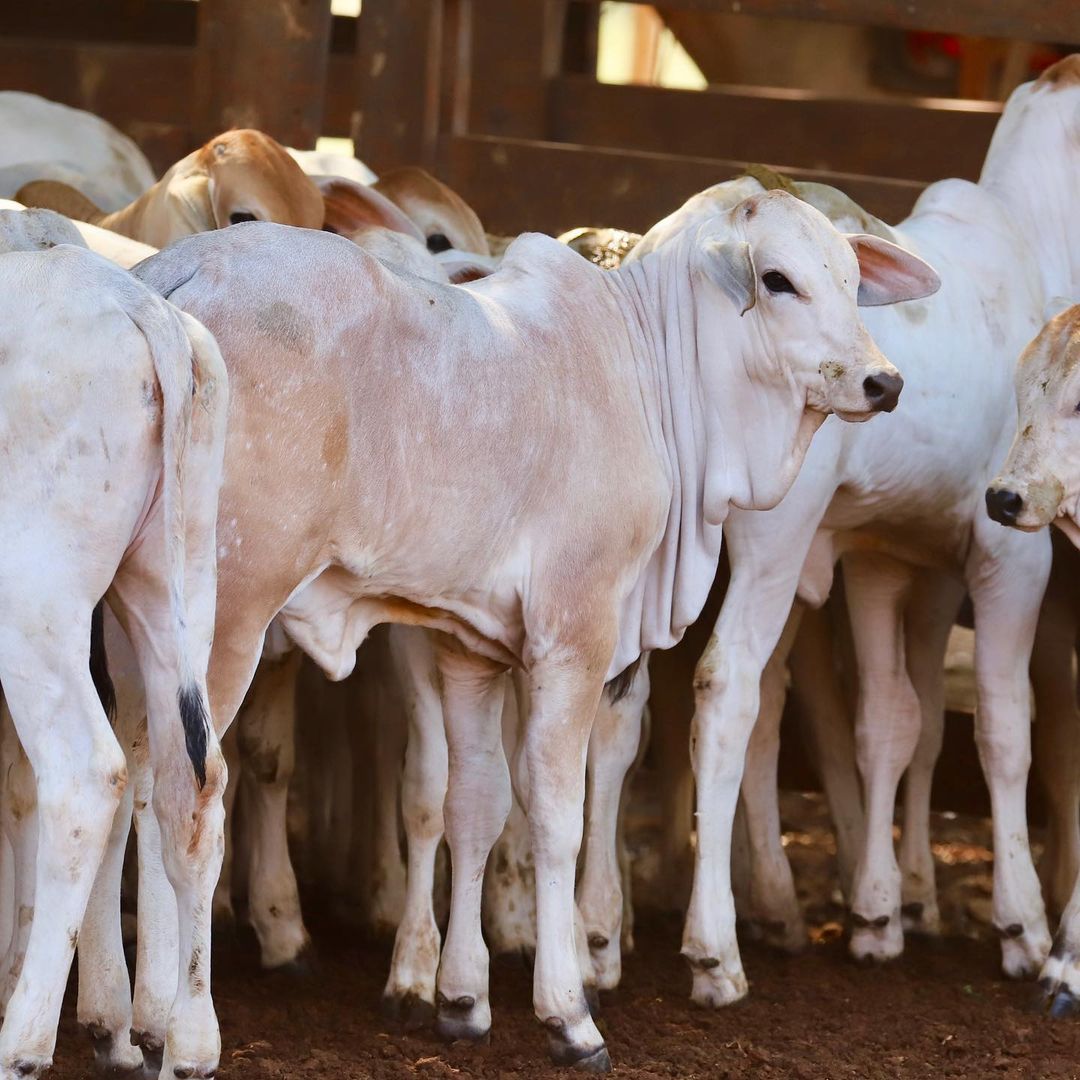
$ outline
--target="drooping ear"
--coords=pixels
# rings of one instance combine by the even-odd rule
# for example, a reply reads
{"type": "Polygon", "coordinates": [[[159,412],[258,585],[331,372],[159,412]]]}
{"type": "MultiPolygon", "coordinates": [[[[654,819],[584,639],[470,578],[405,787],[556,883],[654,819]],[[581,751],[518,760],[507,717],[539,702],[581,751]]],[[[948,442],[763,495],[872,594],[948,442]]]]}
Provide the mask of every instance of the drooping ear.
{"type": "Polygon", "coordinates": [[[857,298],[858,306],[877,306],[918,299],[935,294],[942,283],[935,270],[922,259],[891,242],[867,233],[845,234],[855,253],[860,267],[860,282],[857,298]]]}
{"type": "Polygon", "coordinates": [[[30,181],[21,187],[16,194],[16,201],[27,207],[52,210],[74,220],[93,223],[101,221],[106,215],[88,198],[79,191],[65,183],[51,180],[30,181]]]}
{"type": "Polygon", "coordinates": [[[462,284],[480,279],[490,275],[495,269],[494,260],[470,253],[450,249],[432,256],[444,268],[452,284],[462,284]]]}
{"type": "Polygon", "coordinates": [[[325,208],[324,229],[352,238],[356,234],[368,228],[379,227],[402,233],[424,243],[425,237],[416,225],[391,201],[372,188],[342,177],[330,176],[313,176],[312,179],[322,194],[325,208]]]}
{"type": "Polygon", "coordinates": [[[743,241],[725,240],[707,242],[704,247],[703,267],[708,276],[727,293],[736,305],[741,316],[755,306],[757,294],[756,287],[756,275],[749,243],[743,241]]]}

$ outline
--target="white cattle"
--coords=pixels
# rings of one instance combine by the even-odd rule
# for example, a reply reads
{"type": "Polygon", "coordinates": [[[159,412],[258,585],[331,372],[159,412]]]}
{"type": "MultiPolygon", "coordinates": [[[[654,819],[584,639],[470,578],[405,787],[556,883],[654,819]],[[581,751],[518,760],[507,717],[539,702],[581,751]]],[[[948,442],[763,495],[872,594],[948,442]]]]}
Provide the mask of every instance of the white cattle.
{"type": "Polygon", "coordinates": [[[149,163],[133,141],[98,116],[30,94],[13,91],[1,91],[0,99],[0,196],[10,198],[27,182],[42,179],[61,181],[74,187],[106,211],[116,210],[138,197],[154,183],[155,175],[149,163]]]}
{"type": "Polygon", "coordinates": [[[159,249],[85,222],[74,221],[50,210],[25,207],[22,203],[0,198],[0,212],[4,213],[10,250],[43,250],[63,242],[86,247],[127,270],[159,249]],[[15,218],[7,216],[12,210],[26,215],[27,221],[21,223],[15,218]]]}
{"type": "MultiPolygon", "coordinates": [[[[726,526],[733,577],[713,637],[698,667],[694,741],[698,836],[696,877],[682,946],[693,970],[695,1001],[716,1006],[743,997],[747,987],[737,949],[729,875],[731,831],[746,746],[759,709],[759,683],[797,596],[817,605],[828,594],[834,560],[843,555],[860,685],[855,749],[866,792],[868,841],[854,876],[852,951],[859,957],[887,958],[902,951],[901,880],[893,852],[891,828],[897,782],[915,753],[921,728],[939,725],[942,633],[911,634],[910,605],[918,576],[932,570],[966,582],[977,612],[978,744],[994,807],[995,853],[994,919],[1003,936],[1003,967],[1012,976],[1037,970],[1050,944],[1028,844],[1024,798],[1030,752],[1027,664],[1050,553],[1045,539],[994,529],[982,510],[982,489],[1010,439],[1015,408],[1010,375],[1014,357],[1039,323],[1045,297],[1073,293],[1080,226],[1070,204],[1077,163],[1080,59],[1073,56],[1014,94],[1003,115],[978,185],[952,180],[930,186],[901,228],[873,227],[932,259],[944,283],[934,300],[867,315],[876,340],[903,361],[912,399],[896,415],[866,430],[827,425],[813,445],[803,471],[782,504],[765,514],[732,514],[726,526]],[[957,424],[958,406],[980,422],[957,424]]],[[[904,902],[932,907],[933,877],[904,902]]],[[[667,226],[674,237],[704,210],[699,206],[667,226]]],[[[834,213],[852,213],[830,197],[820,204],[834,213]]],[[[951,622],[952,613],[937,611],[933,625],[951,622]]],[[[805,197],[821,200],[821,189],[806,185],[805,197]]],[[[798,912],[792,894],[781,911],[798,912]]]]}
{"type": "MultiPolygon", "coordinates": [[[[1015,438],[1001,472],[986,492],[986,503],[990,516],[1000,523],[1029,533],[1055,523],[1074,545],[1080,548],[1080,434],[1076,431],[1080,402],[1080,309],[1079,305],[1070,307],[1053,318],[1022,354],[1016,373],[1018,419],[1015,438]]],[[[1055,1016],[1073,1015],[1080,1009],[1080,879],[1076,881],[1039,980],[1055,1016]]],[[[1075,641],[1075,611],[1063,627],[1074,631],[1072,636],[1053,642],[1058,650],[1065,650],[1064,669],[1069,674],[1060,703],[1050,709],[1055,731],[1065,737],[1061,746],[1050,746],[1040,758],[1047,763],[1057,754],[1061,759],[1050,771],[1072,796],[1066,803],[1071,812],[1066,835],[1057,837],[1057,843],[1072,847],[1075,867],[1076,762],[1075,758],[1076,704],[1072,657],[1075,641]],[[1071,766],[1071,775],[1061,775],[1071,766]]],[[[1037,691],[1041,683],[1040,672],[1034,672],[1037,691]]]]}
{"type": "Polygon", "coordinates": [[[669,645],[695,616],[713,577],[722,525],[732,506],[772,506],[792,484],[813,434],[831,411],[857,421],[896,404],[901,382],[860,323],[855,300],[882,302],[928,294],[938,281],[927,265],[877,237],[840,235],[814,210],[781,191],[747,199],[647,260],[613,273],[602,272],[551,239],[528,235],[512,244],[496,274],[467,287],[440,286],[396,275],[361,249],[329,235],[260,223],[179,241],[135,271],[181,307],[205,316],[228,357],[235,393],[221,506],[220,595],[210,690],[213,713],[222,726],[234,717],[257,665],[272,618],[334,678],[349,674],[358,644],[374,623],[406,621],[441,630],[438,655],[449,752],[446,828],[455,868],[450,922],[438,973],[439,1028],[450,1036],[481,1037],[490,1027],[486,955],[479,920],[482,869],[509,807],[509,781],[501,744],[499,671],[514,664],[528,671],[531,705],[524,741],[539,920],[534,1003],[557,1059],[602,1068],[607,1052],[586,1007],[574,945],[574,871],[581,830],[587,740],[602,687],[647,648],[669,645]]]}
{"type": "Polygon", "coordinates": [[[124,271],[80,247],[62,246],[45,251],[0,256],[3,353],[0,431],[6,462],[1,478],[0,671],[6,702],[35,779],[24,786],[16,859],[25,855],[16,877],[20,900],[8,951],[11,991],[0,1036],[0,1068],[5,1075],[36,1076],[50,1063],[67,974],[86,913],[91,928],[80,966],[80,1017],[98,1040],[103,1065],[131,1068],[126,968],[115,960],[119,908],[88,910],[88,899],[127,781],[125,763],[91,678],[92,611],[105,594],[135,643],[149,704],[149,749],[164,859],[178,905],[182,962],[172,968],[166,1066],[170,1074],[206,1076],[217,1060],[219,1041],[209,993],[209,905],[220,854],[220,793],[226,777],[205,705],[205,676],[215,603],[215,517],[223,454],[227,388],[225,369],[213,339],[193,318],[176,311],[124,271]]]}

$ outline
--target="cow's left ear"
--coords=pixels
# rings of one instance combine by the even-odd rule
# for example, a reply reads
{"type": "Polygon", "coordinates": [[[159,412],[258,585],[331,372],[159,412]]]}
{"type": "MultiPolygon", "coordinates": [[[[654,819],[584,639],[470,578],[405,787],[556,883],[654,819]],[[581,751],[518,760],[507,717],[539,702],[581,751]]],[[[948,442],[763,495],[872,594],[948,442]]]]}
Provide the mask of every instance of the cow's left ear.
{"type": "Polygon", "coordinates": [[[424,235],[412,220],[392,202],[373,188],[342,177],[330,176],[313,176],[312,179],[322,194],[325,208],[324,229],[350,238],[367,228],[380,227],[411,236],[420,242],[425,243],[424,235]]]}
{"type": "Polygon", "coordinates": [[[756,275],[749,243],[742,240],[708,241],[704,246],[703,268],[710,279],[728,294],[734,302],[741,316],[754,307],[756,300],[756,275]]]}
{"type": "Polygon", "coordinates": [[[856,255],[860,269],[860,282],[857,298],[858,306],[877,306],[918,299],[931,295],[939,289],[941,282],[935,270],[923,260],[895,244],[876,236],[859,233],[845,235],[856,255]]]}

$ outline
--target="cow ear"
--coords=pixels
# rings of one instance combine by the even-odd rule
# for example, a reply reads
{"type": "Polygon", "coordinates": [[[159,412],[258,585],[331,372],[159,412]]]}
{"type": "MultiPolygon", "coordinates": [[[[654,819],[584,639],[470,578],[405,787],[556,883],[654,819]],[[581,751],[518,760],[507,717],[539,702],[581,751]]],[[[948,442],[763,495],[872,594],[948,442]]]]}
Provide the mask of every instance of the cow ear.
{"type": "Polygon", "coordinates": [[[703,265],[706,273],[713,282],[726,292],[736,305],[741,316],[754,307],[757,298],[756,275],[749,243],[742,241],[727,240],[723,241],[711,241],[705,244],[703,265]]]}
{"type": "Polygon", "coordinates": [[[445,269],[452,284],[462,284],[484,278],[493,272],[496,264],[488,257],[480,256],[470,253],[450,249],[445,252],[434,255],[435,260],[445,269]]]}
{"type": "Polygon", "coordinates": [[[935,270],[923,260],[895,244],[876,236],[860,233],[845,234],[855,253],[860,269],[860,282],[857,298],[858,306],[877,306],[918,299],[934,294],[939,289],[941,282],[935,270]]]}
{"type": "Polygon", "coordinates": [[[325,208],[324,228],[350,238],[368,228],[379,227],[402,233],[424,243],[426,238],[413,221],[393,203],[374,189],[343,177],[329,176],[313,176],[312,179],[322,194],[325,208]]]}

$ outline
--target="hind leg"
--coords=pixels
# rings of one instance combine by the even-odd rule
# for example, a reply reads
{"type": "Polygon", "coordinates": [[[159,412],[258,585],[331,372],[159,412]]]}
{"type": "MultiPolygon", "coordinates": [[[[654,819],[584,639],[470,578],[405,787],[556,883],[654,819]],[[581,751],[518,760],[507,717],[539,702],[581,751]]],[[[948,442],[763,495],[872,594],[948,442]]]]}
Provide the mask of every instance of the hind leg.
{"type": "Polygon", "coordinates": [[[626,695],[616,702],[609,701],[607,690],[602,697],[590,737],[588,750],[585,837],[583,867],[577,889],[577,897],[598,990],[614,989],[621,979],[621,950],[624,928],[624,903],[623,880],[619,857],[620,845],[620,809],[629,772],[637,758],[642,739],[643,715],[649,692],[648,668],[644,663],[635,675],[626,695]]]}
{"type": "Polygon", "coordinates": [[[930,832],[930,807],[933,773],[942,744],[945,706],[944,665],[949,636],[964,594],[963,584],[948,574],[924,571],[916,581],[905,617],[905,643],[908,671],[920,702],[921,727],[913,758],[904,781],[904,821],[900,846],[900,863],[902,879],[902,918],[905,931],[933,935],[941,933],[930,832]]]}
{"type": "Polygon", "coordinates": [[[260,944],[263,968],[274,968],[294,964],[310,941],[302,917],[296,878],[289,855],[286,817],[289,783],[295,762],[294,743],[296,678],[301,656],[295,649],[279,661],[262,661],[237,722],[240,757],[251,782],[247,790],[251,844],[249,887],[249,915],[260,944]]]}
{"type": "Polygon", "coordinates": [[[0,1067],[14,1076],[37,1076],[51,1063],[61,1002],[91,888],[126,781],[125,761],[100,703],[87,666],[92,600],[79,611],[77,586],[68,583],[52,597],[12,595],[8,587],[3,606],[7,611],[40,612],[51,633],[23,635],[9,626],[0,631],[0,677],[15,726],[34,772],[37,785],[38,844],[34,901],[42,916],[32,921],[22,967],[7,1007],[0,1039],[0,1067]]]}
{"type": "Polygon", "coordinates": [[[433,905],[437,851],[443,835],[443,807],[447,785],[447,747],[433,650],[427,632],[416,628],[399,626],[390,628],[390,650],[394,672],[400,683],[409,726],[402,786],[402,813],[407,842],[408,866],[404,912],[397,929],[389,977],[383,993],[384,1010],[409,1027],[421,1026],[433,1018],[435,1009],[435,987],[441,943],[433,905]]]}

